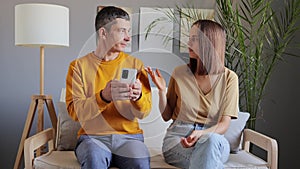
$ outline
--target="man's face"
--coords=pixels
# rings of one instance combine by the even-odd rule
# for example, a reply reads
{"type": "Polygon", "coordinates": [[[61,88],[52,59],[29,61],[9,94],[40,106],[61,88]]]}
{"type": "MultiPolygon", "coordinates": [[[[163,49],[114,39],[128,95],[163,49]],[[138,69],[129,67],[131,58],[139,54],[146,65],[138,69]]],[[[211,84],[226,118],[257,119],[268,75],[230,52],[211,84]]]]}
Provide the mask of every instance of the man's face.
{"type": "Polygon", "coordinates": [[[113,23],[109,32],[108,31],[107,42],[106,40],[109,49],[110,49],[111,52],[119,52],[124,51],[125,47],[127,46],[131,39],[130,30],[131,29],[130,25],[130,21],[124,20],[126,19],[116,18],[114,25],[113,23]]]}

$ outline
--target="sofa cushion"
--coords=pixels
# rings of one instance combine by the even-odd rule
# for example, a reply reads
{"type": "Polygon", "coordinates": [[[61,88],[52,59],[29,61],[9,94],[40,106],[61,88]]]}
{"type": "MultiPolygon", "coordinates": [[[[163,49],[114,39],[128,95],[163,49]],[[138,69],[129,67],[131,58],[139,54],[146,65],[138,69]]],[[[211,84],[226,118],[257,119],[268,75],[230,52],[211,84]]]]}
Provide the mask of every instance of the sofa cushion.
{"type": "Polygon", "coordinates": [[[76,158],[74,151],[53,151],[49,153],[39,157],[35,158],[34,163],[34,168],[37,169],[79,169],[81,168],[76,158]]]}
{"type": "Polygon", "coordinates": [[[60,102],[57,103],[58,107],[58,121],[57,125],[58,125],[57,129],[56,146],[58,150],[74,150],[75,147],[77,142],[77,133],[80,127],[80,123],[75,121],[71,119],[67,111],[65,102],[60,101],[60,102]]]}
{"type": "Polygon", "coordinates": [[[267,162],[250,153],[243,150],[241,150],[234,154],[230,154],[228,161],[224,164],[224,168],[227,169],[235,168],[242,169],[268,169],[268,165],[267,162]]]}
{"type": "MultiPolygon", "coordinates": [[[[34,163],[34,168],[37,169],[79,169],[81,168],[79,163],[76,158],[74,151],[53,151],[49,153],[39,157],[35,158],[34,163]]],[[[161,155],[155,155],[157,156],[152,156],[151,158],[150,165],[151,163],[151,168],[164,169],[176,169],[176,167],[170,165],[164,162],[163,156],[161,155]]],[[[111,167],[110,169],[116,169],[115,167],[111,167]]]]}
{"type": "MultiPolygon", "coordinates": [[[[34,163],[34,168],[37,169],[80,169],[80,166],[73,151],[53,151],[49,153],[39,157],[35,158],[34,163]]],[[[237,169],[235,168],[244,169],[267,169],[267,163],[261,159],[245,151],[239,151],[238,153],[234,154],[230,154],[229,159],[224,165],[224,169],[237,169]]],[[[156,155],[151,157],[151,168],[155,168],[166,169],[176,168],[164,162],[163,156],[160,154],[161,155],[156,155]]]]}
{"type": "Polygon", "coordinates": [[[238,152],[240,148],[242,132],[245,127],[246,123],[250,116],[251,115],[247,112],[239,112],[238,114],[238,118],[236,119],[232,119],[229,127],[227,131],[224,135],[225,137],[228,141],[230,145],[230,149],[231,153],[236,153],[238,152]]]}

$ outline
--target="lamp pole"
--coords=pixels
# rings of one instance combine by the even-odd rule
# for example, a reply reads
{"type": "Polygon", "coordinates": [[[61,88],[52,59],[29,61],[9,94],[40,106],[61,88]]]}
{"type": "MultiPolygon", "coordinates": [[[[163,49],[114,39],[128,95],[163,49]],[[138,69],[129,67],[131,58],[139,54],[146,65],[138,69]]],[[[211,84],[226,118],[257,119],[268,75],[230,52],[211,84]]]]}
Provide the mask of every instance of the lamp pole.
{"type": "Polygon", "coordinates": [[[40,95],[44,95],[44,46],[40,46],[40,95]]]}

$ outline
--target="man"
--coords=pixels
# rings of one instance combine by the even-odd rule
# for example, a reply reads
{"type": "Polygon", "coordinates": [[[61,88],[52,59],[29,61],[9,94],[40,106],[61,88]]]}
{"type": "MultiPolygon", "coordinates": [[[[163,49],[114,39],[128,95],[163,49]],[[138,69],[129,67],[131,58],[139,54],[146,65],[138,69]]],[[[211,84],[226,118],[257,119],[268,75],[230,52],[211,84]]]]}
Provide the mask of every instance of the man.
{"type": "Polygon", "coordinates": [[[101,9],[98,13],[95,20],[95,26],[97,34],[97,48],[92,52],[71,62],[69,68],[66,80],[66,99],[67,109],[72,119],[80,122],[81,128],[78,132],[78,141],[75,150],[75,154],[83,169],[102,169],[114,166],[119,168],[150,169],[150,161],[148,149],[143,142],[143,132],[139,127],[137,118],[141,119],[147,116],[151,109],[151,90],[147,74],[144,68],[142,61],[123,52],[127,44],[131,39],[129,34],[130,28],[130,19],[128,13],[121,9],[113,6],[109,6],[101,9]],[[132,84],[119,81],[123,68],[137,69],[136,81],[132,84]]]}

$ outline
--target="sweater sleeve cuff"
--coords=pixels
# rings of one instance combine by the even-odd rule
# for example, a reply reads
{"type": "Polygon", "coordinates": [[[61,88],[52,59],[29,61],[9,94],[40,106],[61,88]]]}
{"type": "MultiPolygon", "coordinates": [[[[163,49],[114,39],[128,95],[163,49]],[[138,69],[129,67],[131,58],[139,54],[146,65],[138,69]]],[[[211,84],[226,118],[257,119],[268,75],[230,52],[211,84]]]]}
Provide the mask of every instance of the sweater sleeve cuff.
{"type": "Polygon", "coordinates": [[[101,91],[95,94],[96,96],[96,100],[99,106],[100,107],[104,107],[111,102],[106,100],[101,96],[101,91]]]}
{"type": "Polygon", "coordinates": [[[130,101],[134,104],[132,105],[136,105],[134,106],[139,110],[141,110],[145,103],[145,97],[142,97],[142,93],[139,98],[135,101],[130,101]]]}

